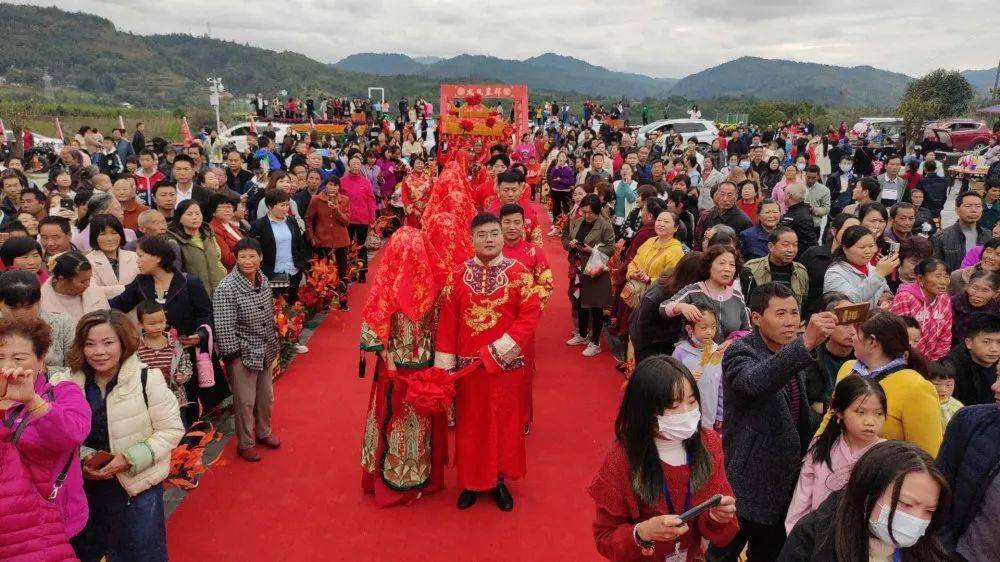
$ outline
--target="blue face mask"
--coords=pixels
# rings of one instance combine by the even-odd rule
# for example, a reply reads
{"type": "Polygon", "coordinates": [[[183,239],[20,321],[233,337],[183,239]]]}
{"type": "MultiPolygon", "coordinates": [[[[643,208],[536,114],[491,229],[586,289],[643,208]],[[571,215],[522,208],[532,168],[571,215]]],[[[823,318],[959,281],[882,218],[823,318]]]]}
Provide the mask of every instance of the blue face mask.
{"type": "Polygon", "coordinates": [[[739,163],[739,167],[741,170],[746,171],[750,168],[750,162],[744,161],[739,163]]]}

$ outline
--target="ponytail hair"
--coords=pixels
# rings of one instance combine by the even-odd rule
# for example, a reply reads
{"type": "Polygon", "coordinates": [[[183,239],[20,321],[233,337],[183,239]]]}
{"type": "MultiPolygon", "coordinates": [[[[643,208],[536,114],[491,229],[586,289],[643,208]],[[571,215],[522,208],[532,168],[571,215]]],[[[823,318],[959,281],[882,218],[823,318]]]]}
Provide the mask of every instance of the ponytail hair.
{"type": "MultiPolygon", "coordinates": [[[[887,412],[887,398],[880,384],[872,379],[861,377],[855,374],[851,374],[837,383],[831,398],[830,409],[835,413],[844,413],[857,398],[865,396],[875,396],[880,402],[883,412],[887,412]]],[[[836,440],[843,434],[842,421],[833,414],[830,419],[822,432],[816,439],[809,450],[814,463],[825,463],[833,471],[831,452],[836,440]]]]}
{"type": "Polygon", "coordinates": [[[884,354],[891,358],[903,357],[908,367],[916,371],[926,378],[929,376],[929,369],[925,359],[916,349],[910,346],[906,326],[902,317],[893,313],[881,310],[877,310],[866,320],[859,325],[859,329],[865,336],[874,336],[881,346],[884,354]]]}

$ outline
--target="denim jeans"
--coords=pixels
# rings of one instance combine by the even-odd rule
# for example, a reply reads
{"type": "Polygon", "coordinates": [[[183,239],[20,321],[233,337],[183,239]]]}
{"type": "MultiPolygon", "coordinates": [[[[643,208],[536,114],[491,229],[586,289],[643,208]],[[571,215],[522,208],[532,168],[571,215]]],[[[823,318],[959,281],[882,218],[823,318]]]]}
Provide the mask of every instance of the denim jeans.
{"type": "Polygon", "coordinates": [[[89,519],[83,531],[72,539],[72,545],[81,562],[96,562],[106,555],[108,562],[167,562],[165,521],[162,486],[157,485],[130,499],[116,478],[104,481],[85,481],[84,488],[89,506],[89,519]]]}

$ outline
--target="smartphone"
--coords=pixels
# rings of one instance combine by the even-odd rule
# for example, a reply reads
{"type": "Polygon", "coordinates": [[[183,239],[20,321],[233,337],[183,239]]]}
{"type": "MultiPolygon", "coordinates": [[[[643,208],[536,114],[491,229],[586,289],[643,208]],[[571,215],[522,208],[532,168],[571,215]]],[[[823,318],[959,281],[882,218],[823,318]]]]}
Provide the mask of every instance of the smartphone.
{"type": "Polygon", "coordinates": [[[889,252],[888,250],[889,255],[895,255],[899,253],[900,247],[900,243],[895,241],[888,241],[888,246],[889,252]]]}
{"type": "Polygon", "coordinates": [[[73,200],[68,198],[60,198],[60,207],[67,210],[71,211],[75,211],[75,205],[73,200]]]}
{"type": "Polygon", "coordinates": [[[720,504],[723,497],[721,494],[715,494],[707,500],[695,506],[681,514],[679,517],[682,522],[687,523],[695,518],[705,511],[720,504]]]}
{"type": "Polygon", "coordinates": [[[105,451],[97,451],[85,460],[85,465],[92,470],[99,470],[108,464],[114,458],[113,455],[105,451]]]}

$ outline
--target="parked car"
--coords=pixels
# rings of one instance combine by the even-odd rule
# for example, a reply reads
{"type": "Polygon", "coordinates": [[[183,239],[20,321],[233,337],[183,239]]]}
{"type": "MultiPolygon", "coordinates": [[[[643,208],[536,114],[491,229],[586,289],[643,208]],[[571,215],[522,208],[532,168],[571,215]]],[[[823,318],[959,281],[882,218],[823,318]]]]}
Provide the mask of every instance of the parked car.
{"type": "MultiPolygon", "coordinates": [[[[247,138],[250,128],[250,122],[242,122],[225,129],[220,134],[220,136],[226,144],[233,144],[240,152],[244,152],[248,149],[247,138]]],[[[276,143],[280,145],[283,140],[285,135],[292,127],[288,124],[281,123],[273,122],[275,123],[256,122],[255,124],[258,134],[262,133],[270,127],[274,129],[276,138],[275,139],[276,143]]]]}
{"type": "Polygon", "coordinates": [[[701,119],[667,119],[660,120],[640,128],[637,143],[641,145],[646,139],[650,132],[655,131],[661,134],[658,143],[663,144],[666,138],[664,134],[669,126],[673,127],[674,133],[681,135],[685,142],[691,137],[695,137],[699,144],[707,146],[720,134],[713,121],[701,119]]]}
{"type": "MultiPolygon", "coordinates": [[[[34,146],[45,147],[49,147],[57,151],[63,147],[64,142],[56,138],[49,137],[32,132],[34,146]]],[[[5,130],[4,133],[5,138],[9,146],[14,146],[16,142],[16,138],[12,130],[5,130]]]]}
{"type": "Polygon", "coordinates": [[[852,138],[868,138],[872,129],[876,129],[876,134],[881,132],[882,136],[882,141],[890,140],[893,142],[897,142],[904,126],[904,119],[895,117],[862,117],[850,130],[852,138]]]}
{"type": "Polygon", "coordinates": [[[986,123],[969,119],[947,119],[933,122],[927,125],[924,132],[924,138],[934,140],[936,136],[939,141],[947,145],[944,150],[955,152],[964,152],[970,150],[979,150],[992,144],[994,135],[986,123]],[[947,131],[949,140],[945,141],[940,134],[934,134],[940,130],[947,131]]]}

